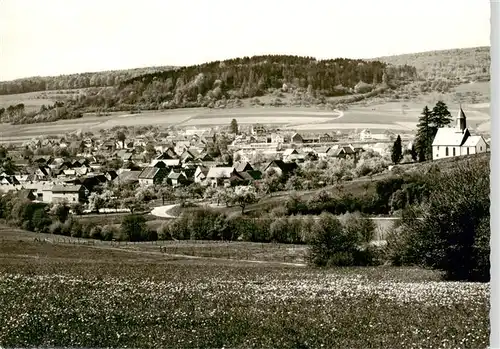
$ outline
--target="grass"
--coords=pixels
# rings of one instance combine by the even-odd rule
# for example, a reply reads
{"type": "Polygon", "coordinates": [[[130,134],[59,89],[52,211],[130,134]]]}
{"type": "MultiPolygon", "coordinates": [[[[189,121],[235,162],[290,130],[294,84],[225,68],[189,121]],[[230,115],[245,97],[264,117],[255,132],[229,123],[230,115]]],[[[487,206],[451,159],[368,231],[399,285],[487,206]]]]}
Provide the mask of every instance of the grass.
{"type": "Polygon", "coordinates": [[[175,259],[151,254],[101,250],[89,247],[49,245],[11,239],[2,241],[0,250],[0,345],[9,347],[30,346],[59,347],[214,348],[388,348],[486,348],[488,339],[489,285],[441,282],[437,273],[420,269],[398,268],[353,268],[321,270],[264,264],[175,259]]]}

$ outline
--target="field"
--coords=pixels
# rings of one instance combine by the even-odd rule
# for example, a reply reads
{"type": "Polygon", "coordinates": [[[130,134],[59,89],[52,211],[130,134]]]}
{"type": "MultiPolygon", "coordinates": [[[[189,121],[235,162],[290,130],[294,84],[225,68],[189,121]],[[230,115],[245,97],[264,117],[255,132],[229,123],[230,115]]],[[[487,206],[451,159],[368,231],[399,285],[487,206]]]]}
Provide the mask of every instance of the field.
{"type": "Polygon", "coordinates": [[[73,90],[49,91],[43,91],[26,93],[18,94],[4,95],[0,95],[0,108],[5,108],[6,110],[9,106],[19,104],[21,103],[25,105],[25,109],[27,112],[32,111],[39,110],[42,104],[47,106],[54,104],[55,101],[66,98],[74,94],[80,93],[81,89],[75,89],[73,90]]]}
{"type": "MultiPolygon", "coordinates": [[[[107,116],[85,115],[82,119],[72,120],[62,120],[52,123],[43,123],[27,125],[2,125],[0,132],[0,142],[20,143],[40,135],[58,135],[78,130],[87,131],[95,131],[112,128],[116,126],[135,126],[150,125],[188,127],[209,127],[228,126],[234,117],[240,125],[259,123],[278,126],[282,129],[292,129],[304,132],[334,132],[339,130],[346,131],[369,129],[374,133],[389,130],[402,133],[414,131],[423,108],[426,104],[431,108],[439,100],[445,100],[454,118],[461,102],[466,115],[469,126],[482,132],[489,132],[490,127],[489,104],[489,82],[479,82],[474,84],[459,85],[454,91],[444,94],[434,94],[423,95],[412,101],[389,101],[377,98],[352,105],[345,111],[332,111],[322,110],[315,107],[246,107],[231,109],[216,109],[196,108],[160,111],[147,111],[140,114],[114,113],[107,116]],[[477,102],[472,103],[464,102],[469,100],[464,96],[477,95],[477,102]]],[[[0,105],[7,100],[11,102],[17,100],[37,106],[48,103],[45,99],[36,99],[41,94],[33,93],[31,94],[0,96],[0,105]]]]}
{"type": "Polygon", "coordinates": [[[421,348],[486,348],[488,339],[489,284],[440,282],[438,273],[417,269],[381,267],[322,270],[290,265],[209,259],[186,259],[136,248],[133,253],[124,249],[33,242],[35,234],[3,231],[0,252],[0,345],[11,347],[43,346],[50,347],[223,348],[421,348]]]}

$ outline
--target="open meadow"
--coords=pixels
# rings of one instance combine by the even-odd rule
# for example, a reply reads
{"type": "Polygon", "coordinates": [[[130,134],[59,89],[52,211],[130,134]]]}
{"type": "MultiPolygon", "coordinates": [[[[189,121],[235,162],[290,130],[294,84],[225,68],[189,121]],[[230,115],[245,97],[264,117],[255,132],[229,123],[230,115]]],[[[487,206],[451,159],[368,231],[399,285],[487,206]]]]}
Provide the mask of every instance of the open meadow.
{"type": "MultiPolygon", "coordinates": [[[[466,114],[469,127],[482,132],[489,132],[490,127],[489,102],[489,82],[480,82],[472,84],[465,84],[458,86],[451,92],[440,94],[433,93],[421,95],[410,101],[388,101],[380,98],[376,98],[349,105],[346,111],[330,111],[314,107],[252,107],[245,103],[245,107],[228,109],[189,108],[183,109],[155,111],[145,111],[140,114],[131,114],[124,112],[115,112],[105,116],[87,115],[80,119],[70,120],[61,120],[51,123],[41,123],[26,125],[16,125],[2,124],[0,131],[0,142],[21,143],[39,135],[58,135],[78,130],[87,131],[97,131],[101,129],[108,129],[118,126],[142,126],[147,125],[189,127],[216,127],[229,125],[232,119],[236,119],[240,125],[256,124],[274,125],[284,129],[292,129],[303,132],[328,132],[370,129],[374,133],[388,130],[396,132],[407,132],[415,130],[424,105],[428,105],[430,109],[439,100],[444,100],[454,118],[461,103],[466,114]]],[[[17,100],[36,105],[47,104],[47,100],[38,98],[52,96],[49,94],[33,93],[29,94],[0,96],[0,105],[17,100]]]]}
{"type": "MultiPolygon", "coordinates": [[[[488,340],[489,284],[442,282],[438,273],[421,269],[385,267],[373,268],[342,268],[326,270],[283,264],[205,258],[184,258],[166,253],[153,252],[153,246],[129,248],[34,242],[35,233],[1,230],[0,246],[0,345],[11,347],[43,346],[50,347],[223,348],[466,348],[486,348],[488,340]]],[[[207,251],[214,244],[206,244],[207,251]]]]}

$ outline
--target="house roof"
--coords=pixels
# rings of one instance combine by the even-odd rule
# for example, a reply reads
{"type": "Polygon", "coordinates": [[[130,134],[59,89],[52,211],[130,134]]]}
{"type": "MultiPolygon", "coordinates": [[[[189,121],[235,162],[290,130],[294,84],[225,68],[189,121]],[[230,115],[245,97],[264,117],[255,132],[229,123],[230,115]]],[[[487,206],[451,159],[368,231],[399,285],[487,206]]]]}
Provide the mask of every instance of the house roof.
{"type": "Polygon", "coordinates": [[[160,170],[160,168],[156,167],[147,167],[142,170],[138,177],[140,179],[154,179],[160,170]]]}
{"type": "Polygon", "coordinates": [[[252,167],[249,162],[244,161],[240,161],[233,164],[233,168],[238,172],[246,171],[247,167],[251,167],[248,169],[252,169],[252,167]]]}
{"type": "Polygon", "coordinates": [[[230,178],[232,173],[233,173],[234,169],[233,167],[213,167],[211,168],[210,168],[207,174],[207,178],[230,178]]]}
{"type": "Polygon", "coordinates": [[[168,176],[169,179],[179,179],[181,176],[187,178],[184,174],[183,172],[171,172],[168,176]]]}
{"type": "Polygon", "coordinates": [[[265,168],[265,170],[269,169],[271,167],[277,167],[284,172],[292,171],[299,167],[298,166],[295,162],[289,162],[287,163],[281,160],[272,160],[265,168]]]}
{"type": "Polygon", "coordinates": [[[81,185],[66,185],[68,186],[60,185],[54,185],[51,190],[54,193],[73,193],[78,192],[84,187],[81,185]]]}
{"type": "Polygon", "coordinates": [[[467,127],[463,133],[460,129],[454,128],[450,128],[444,127],[446,128],[439,128],[432,144],[434,146],[461,146],[465,142],[467,138],[470,134],[467,127]]]}
{"type": "Polygon", "coordinates": [[[169,166],[178,166],[180,164],[180,160],[178,159],[160,159],[162,160],[158,160],[155,164],[162,162],[163,163],[168,167],[169,166]]]}
{"type": "Polygon", "coordinates": [[[138,181],[139,175],[140,175],[142,171],[125,171],[121,173],[115,179],[115,181],[127,182],[132,181],[138,181]]]}
{"type": "Polygon", "coordinates": [[[288,156],[294,154],[298,154],[298,151],[295,149],[286,149],[283,153],[284,156],[288,156]]]}
{"type": "Polygon", "coordinates": [[[36,191],[33,189],[22,189],[17,192],[18,197],[25,199],[29,199],[31,197],[29,196],[34,196],[33,191],[36,191]]]}

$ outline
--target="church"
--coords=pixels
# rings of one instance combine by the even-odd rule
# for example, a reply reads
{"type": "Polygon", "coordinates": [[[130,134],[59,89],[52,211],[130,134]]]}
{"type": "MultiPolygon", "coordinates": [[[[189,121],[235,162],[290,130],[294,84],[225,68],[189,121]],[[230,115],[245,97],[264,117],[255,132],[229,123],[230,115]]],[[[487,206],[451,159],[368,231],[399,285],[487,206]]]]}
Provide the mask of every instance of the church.
{"type": "Polygon", "coordinates": [[[465,114],[460,105],[455,127],[447,127],[439,128],[432,144],[432,156],[433,160],[458,156],[474,154],[487,152],[487,143],[481,135],[471,135],[467,127],[465,114]]]}

